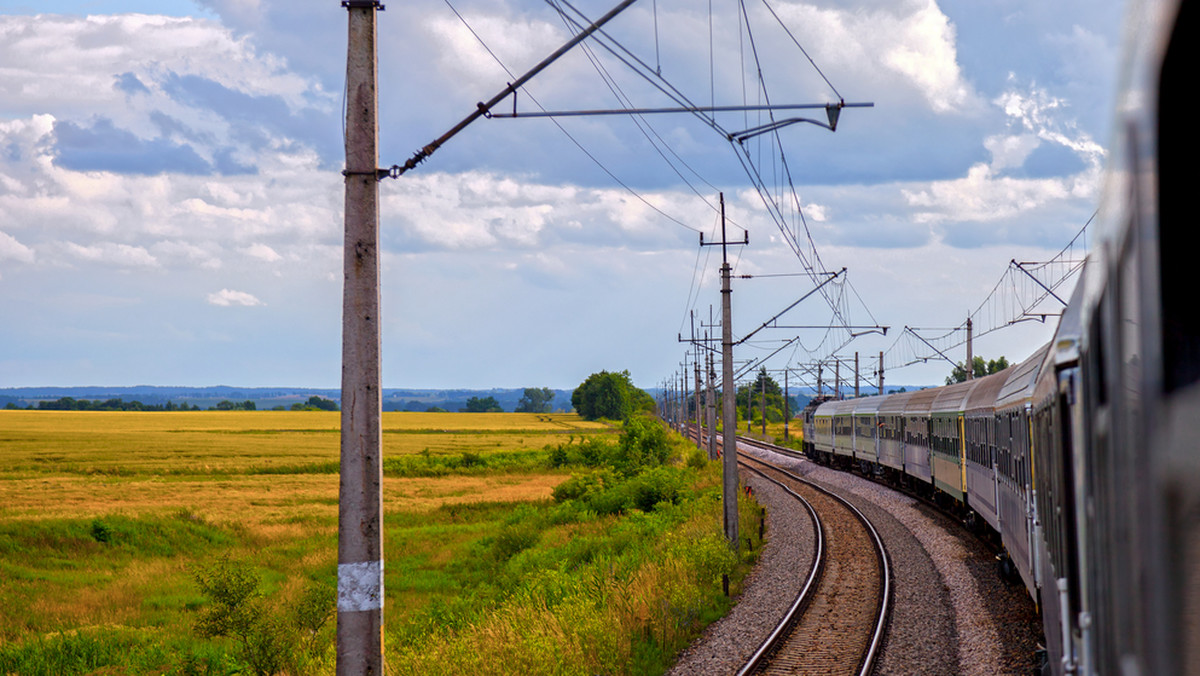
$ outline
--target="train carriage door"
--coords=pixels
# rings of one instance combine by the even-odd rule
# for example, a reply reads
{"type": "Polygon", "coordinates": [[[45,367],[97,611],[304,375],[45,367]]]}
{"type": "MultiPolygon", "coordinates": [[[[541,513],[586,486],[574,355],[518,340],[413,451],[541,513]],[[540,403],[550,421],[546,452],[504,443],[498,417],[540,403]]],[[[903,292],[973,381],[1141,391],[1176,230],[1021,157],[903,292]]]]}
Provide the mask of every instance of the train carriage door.
{"type": "Polygon", "coordinates": [[[966,441],[967,436],[965,432],[964,416],[960,413],[957,417],[957,424],[958,442],[955,449],[960,472],[960,490],[965,500],[966,492],[966,465],[965,461],[966,441]]]}

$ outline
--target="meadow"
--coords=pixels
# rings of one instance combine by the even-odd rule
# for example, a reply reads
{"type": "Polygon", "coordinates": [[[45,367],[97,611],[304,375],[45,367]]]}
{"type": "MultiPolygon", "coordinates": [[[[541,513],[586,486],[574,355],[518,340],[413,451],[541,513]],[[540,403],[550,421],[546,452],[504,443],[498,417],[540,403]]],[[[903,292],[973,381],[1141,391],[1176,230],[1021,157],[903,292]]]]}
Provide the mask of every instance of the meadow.
{"type": "MultiPolygon", "coordinates": [[[[0,673],[209,674],[256,673],[246,637],[214,638],[198,630],[226,587],[203,586],[202,581],[252,580],[253,617],[288,618],[288,640],[304,642],[277,670],[292,674],[332,673],[331,590],[336,588],[338,414],[326,412],[98,412],[0,411],[0,673]]],[[[674,651],[729,603],[719,592],[720,574],[734,574],[734,590],[754,552],[734,558],[719,540],[716,466],[694,458],[680,439],[667,440],[666,465],[643,468],[623,454],[630,448],[618,425],[589,422],[570,414],[384,413],[385,632],[390,673],[518,673],[656,673],[669,663],[674,651]]],[[[758,515],[746,505],[747,533],[758,515]]]]}

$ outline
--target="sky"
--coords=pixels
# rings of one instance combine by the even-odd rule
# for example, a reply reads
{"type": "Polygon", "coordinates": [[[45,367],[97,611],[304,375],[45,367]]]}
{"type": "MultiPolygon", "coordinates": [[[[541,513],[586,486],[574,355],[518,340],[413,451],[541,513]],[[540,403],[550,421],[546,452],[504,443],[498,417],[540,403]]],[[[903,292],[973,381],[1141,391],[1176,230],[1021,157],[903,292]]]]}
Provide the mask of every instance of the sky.
{"type": "MultiPolygon", "coordinates": [[[[1013,261],[1047,261],[1072,239],[1097,207],[1112,119],[1123,4],[1115,0],[812,0],[805,2],[641,0],[604,28],[639,71],[588,41],[536,76],[516,97],[520,112],[676,106],[653,83],[671,86],[694,105],[873,103],[843,110],[835,131],[802,122],[738,143],[726,137],[770,121],[763,112],[477,120],[411,173],[381,182],[383,386],[405,388],[574,387],[595,370],[629,370],[638,386],[656,387],[680,368],[692,330],[720,316],[720,248],[698,245],[721,240],[718,193],[725,194],[728,239],[751,243],[732,247],[734,338],[746,335],[814,288],[813,271],[848,271],[779,318],[784,326],[890,325],[888,336],[823,329],[765,329],[737,349],[735,360],[763,359],[769,369],[804,368],[831,351],[873,366],[883,350],[889,384],[937,384],[951,368],[939,359],[898,368],[916,355],[900,328],[954,328],[983,303],[1013,261]]],[[[346,11],[336,0],[81,0],[51,4],[0,1],[0,387],[139,384],[336,387],[340,381],[346,11]]],[[[570,38],[569,26],[551,4],[529,0],[408,0],[378,12],[380,167],[401,164],[570,38]]],[[[1020,361],[1051,337],[1053,321],[1022,323],[977,339],[974,354],[1020,361]]],[[[576,0],[577,11],[592,20],[610,9],[609,0],[576,0]]],[[[774,118],[826,118],[819,110],[777,111],[774,118]]],[[[987,326],[1007,321],[988,305],[987,326]]]]}

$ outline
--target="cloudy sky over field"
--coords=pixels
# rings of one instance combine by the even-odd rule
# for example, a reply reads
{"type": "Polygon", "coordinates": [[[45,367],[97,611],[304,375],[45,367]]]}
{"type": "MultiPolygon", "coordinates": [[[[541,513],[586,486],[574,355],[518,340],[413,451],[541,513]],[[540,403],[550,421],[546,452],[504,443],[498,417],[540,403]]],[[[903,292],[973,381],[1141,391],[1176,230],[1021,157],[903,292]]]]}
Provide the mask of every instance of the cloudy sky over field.
{"type": "MultiPolygon", "coordinates": [[[[896,327],[887,337],[861,337],[841,353],[895,351],[899,326],[955,327],[987,297],[1011,260],[1044,261],[1066,244],[1095,210],[1110,129],[1123,3],[1116,1],[769,0],[641,1],[609,24],[610,35],[696,104],[874,102],[874,108],[846,108],[835,132],[802,123],[736,145],[712,128],[738,132],[768,121],[759,114],[722,113],[711,126],[693,115],[479,120],[412,173],[382,183],[384,385],[388,387],[571,387],[599,369],[629,369],[640,386],[655,386],[677,368],[692,307],[707,321],[710,305],[719,303],[718,250],[698,247],[699,234],[717,240],[717,192],[725,192],[733,238],[748,230],[751,246],[731,249],[738,273],[760,275],[734,285],[735,334],[743,335],[813,288],[801,272],[812,241],[825,269],[849,268],[850,286],[837,287],[848,320],[896,327]],[[745,167],[758,171],[764,191],[756,190],[745,167]],[[782,226],[770,215],[781,202],[782,226]]],[[[342,130],[346,13],[337,0],[85,0],[44,3],[0,1],[0,386],[99,384],[338,386],[340,374],[342,130]]],[[[496,59],[444,1],[392,0],[379,15],[381,166],[401,163],[511,81],[496,57],[518,76],[570,37],[553,6],[532,0],[454,0],[454,6],[496,59]]],[[[521,111],[666,106],[670,101],[627,67],[596,47],[591,54],[576,50],[536,78],[517,99],[521,111]]],[[[982,338],[975,354],[1020,359],[1049,337],[1049,326],[1026,326],[982,338]]],[[[784,317],[787,324],[828,325],[831,309],[815,296],[784,317]]],[[[890,371],[890,383],[937,383],[949,369],[945,363],[890,371]]],[[[798,333],[780,329],[759,334],[743,356],[762,356],[798,333]]],[[[578,10],[593,19],[611,7],[607,0],[577,0],[578,10]]],[[[771,365],[809,361],[809,353],[789,347],[771,365]]],[[[798,343],[819,352],[825,333],[806,331],[798,343]]],[[[820,110],[777,113],[777,117],[825,117],[820,110]]]]}

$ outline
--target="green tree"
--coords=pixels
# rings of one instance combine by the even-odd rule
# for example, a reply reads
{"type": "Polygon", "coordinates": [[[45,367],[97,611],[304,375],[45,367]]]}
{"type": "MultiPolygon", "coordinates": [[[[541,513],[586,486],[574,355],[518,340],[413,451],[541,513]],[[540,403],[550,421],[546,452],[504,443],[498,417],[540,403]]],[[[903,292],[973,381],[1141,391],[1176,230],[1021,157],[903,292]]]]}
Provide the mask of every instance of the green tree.
{"type": "MultiPolygon", "coordinates": [[[[1005,356],[1001,356],[997,359],[986,361],[981,356],[975,356],[972,360],[972,376],[977,378],[997,373],[1011,366],[1005,356]]],[[[944,384],[949,385],[966,381],[966,370],[965,363],[959,362],[953,369],[951,375],[947,376],[944,384]]]]}
{"type": "Polygon", "coordinates": [[[516,412],[539,413],[547,413],[551,411],[551,403],[555,396],[554,390],[546,387],[541,388],[525,388],[524,393],[515,410],[516,412]]]}
{"type": "Polygon", "coordinates": [[[338,411],[339,407],[337,403],[330,399],[323,398],[314,394],[308,398],[305,403],[305,407],[318,410],[333,411],[338,411]]]}
{"type": "Polygon", "coordinates": [[[465,409],[460,409],[460,412],[470,412],[474,413],[485,412],[503,412],[502,408],[494,397],[489,396],[483,398],[475,397],[471,397],[467,400],[465,409]]]}
{"type": "Polygon", "coordinates": [[[196,622],[196,630],[205,637],[228,636],[235,641],[239,657],[246,662],[257,676],[270,676],[283,670],[291,638],[286,629],[267,608],[259,588],[260,580],[247,564],[224,558],[208,566],[197,569],[194,575],[201,592],[209,600],[209,605],[202,610],[196,622]]]}
{"type": "Polygon", "coordinates": [[[653,398],[647,393],[633,385],[628,370],[619,373],[603,371],[590,375],[572,394],[571,400],[574,408],[583,418],[591,420],[602,418],[617,420],[627,420],[632,413],[643,411],[653,412],[654,408],[653,398]]]}
{"type": "MultiPolygon", "coordinates": [[[[773,423],[782,422],[784,414],[783,389],[766,371],[765,366],[759,372],[754,382],[750,384],[741,386],[736,393],[736,400],[739,415],[745,420],[752,418],[754,423],[761,420],[763,408],[763,391],[765,385],[765,393],[767,420],[773,423]]],[[[799,409],[790,406],[789,413],[795,415],[799,409]]]]}
{"type": "Polygon", "coordinates": [[[298,600],[288,606],[270,602],[260,589],[260,578],[248,563],[224,557],[207,565],[203,565],[194,570],[193,576],[207,603],[200,611],[194,627],[204,637],[228,637],[233,640],[238,657],[258,676],[270,676],[285,671],[289,673],[304,673],[329,638],[327,629],[336,607],[336,593],[331,586],[310,583],[305,587],[298,600]]]}

